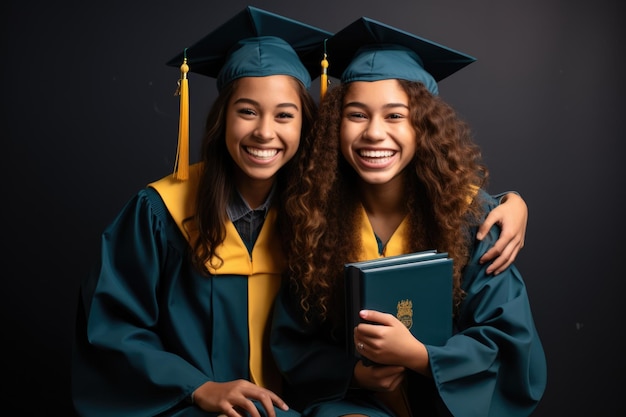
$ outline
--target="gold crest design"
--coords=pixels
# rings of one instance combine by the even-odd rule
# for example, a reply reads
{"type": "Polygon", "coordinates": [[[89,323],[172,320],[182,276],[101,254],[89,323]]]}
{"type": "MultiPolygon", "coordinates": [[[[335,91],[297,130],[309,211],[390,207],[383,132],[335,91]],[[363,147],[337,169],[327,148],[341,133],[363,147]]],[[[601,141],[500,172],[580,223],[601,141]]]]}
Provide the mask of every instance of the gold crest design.
{"type": "Polygon", "coordinates": [[[413,322],[413,318],[412,301],[407,299],[408,300],[402,300],[398,301],[397,306],[397,317],[409,330],[412,326],[413,322]]]}

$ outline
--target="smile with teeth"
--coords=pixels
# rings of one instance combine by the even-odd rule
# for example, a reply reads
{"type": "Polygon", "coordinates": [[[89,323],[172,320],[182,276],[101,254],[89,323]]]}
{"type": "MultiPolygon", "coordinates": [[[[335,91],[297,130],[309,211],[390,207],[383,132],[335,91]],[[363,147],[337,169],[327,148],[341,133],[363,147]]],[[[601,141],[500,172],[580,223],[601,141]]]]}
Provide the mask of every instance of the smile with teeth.
{"type": "Polygon", "coordinates": [[[367,161],[381,163],[386,161],[390,158],[395,155],[396,152],[391,150],[367,150],[363,149],[358,151],[359,156],[364,159],[369,160],[367,161]]]}
{"type": "Polygon", "coordinates": [[[276,149],[263,149],[248,147],[245,148],[245,149],[247,153],[257,158],[264,159],[269,159],[275,156],[279,151],[276,149]]]}

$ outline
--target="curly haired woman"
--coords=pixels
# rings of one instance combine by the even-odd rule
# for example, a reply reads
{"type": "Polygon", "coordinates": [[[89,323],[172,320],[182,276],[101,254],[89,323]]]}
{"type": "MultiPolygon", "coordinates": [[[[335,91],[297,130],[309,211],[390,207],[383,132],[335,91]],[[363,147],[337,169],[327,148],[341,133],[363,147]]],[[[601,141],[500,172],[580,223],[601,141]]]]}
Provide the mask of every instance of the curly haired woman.
{"type": "Polygon", "coordinates": [[[479,257],[497,240],[500,230],[494,226],[482,240],[475,239],[480,223],[497,205],[497,201],[483,190],[489,177],[478,146],[473,142],[469,127],[438,94],[437,81],[471,62],[473,58],[363,17],[329,39],[327,44],[331,65],[341,71],[342,84],[330,90],[321,104],[310,151],[304,155],[297,180],[291,183],[287,208],[289,215],[279,219],[286,234],[289,272],[276,302],[271,339],[273,354],[290,387],[286,397],[309,416],[528,416],[542,397],[546,382],[545,355],[533,321],[525,284],[516,266],[509,265],[497,275],[489,274],[479,257]],[[443,346],[424,345],[394,315],[372,310],[360,311],[361,322],[354,330],[354,342],[362,355],[377,364],[370,367],[348,353],[345,337],[344,263],[421,251],[430,249],[446,252],[453,260],[453,334],[443,346]]]}

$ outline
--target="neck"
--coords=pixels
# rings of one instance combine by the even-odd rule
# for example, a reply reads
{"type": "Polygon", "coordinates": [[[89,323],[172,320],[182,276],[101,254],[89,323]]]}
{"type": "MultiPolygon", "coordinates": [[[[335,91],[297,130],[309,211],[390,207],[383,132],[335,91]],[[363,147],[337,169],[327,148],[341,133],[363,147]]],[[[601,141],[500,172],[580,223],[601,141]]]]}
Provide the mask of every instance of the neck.
{"type": "Polygon", "coordinates": [[[245,176],[241,176],[235,179],[237,189],[250,208],[255,209],[262,205],[268,197],[274,183],[274,178],[258,180],[245,176]]]}
{"type": "Polygon", "coordinates": [[[397,177],[392,180],[383,184],[373,184],[361,182],[359,186],[361,201],[367,212],[377,215],[387,215],[400,214],[404,215],[407,211],[405,190],[403,177],[397,177]]]}
{"type": "Polygon", "coordinates": [[[366,213],[375,233],[383,242],[387,242],[393,233],[398,227],[407,214],[407,209],[404,182],[402,177],[396,177],[391,181],[384,184],[370,184],[362,183],[360,187],[361,201],[366,213]]]}

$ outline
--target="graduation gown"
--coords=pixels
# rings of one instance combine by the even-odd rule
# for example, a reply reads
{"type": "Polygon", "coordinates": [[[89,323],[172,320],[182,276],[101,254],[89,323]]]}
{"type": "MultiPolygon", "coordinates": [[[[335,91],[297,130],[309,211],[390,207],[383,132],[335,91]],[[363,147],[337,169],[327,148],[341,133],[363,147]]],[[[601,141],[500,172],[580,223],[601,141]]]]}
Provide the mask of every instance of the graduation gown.
{"type": "MultiPolygon", "coordinates": [[[[487,265],[479,265],[479,258],[497,239],[499,231],[495,226],[483,241],[477,241],[463,274],[463,288],[467,293],[453,324],[453,335],[444,346],[427,346],[433,378],[427,378],[409,370],[407,392],[414,416],[519,417],[530,415],[542,397],[546,384],[546,364],[544,351],[535,327],[524,282],[515,265],[495,276],[486,274],[487,265]]],[[[332,402],[355,395],[355,390],[349,388],[356,360],[345,352],[345,340],[332,338],[327,327],[319,324],[305,325],[293,296],[285,285],[281,290],[276,300],[271,337],[272,350],[279,368],[290,385],[287,401],[298,407],[307,408],[303,414],[315,415],[315,405],[323,404],[324,413],[332,409],[332,402]]],[[[362,238],[364,245],[360,261],[380,257],[376,238],[367,217],[363,215],[362,238]]],[[[405,253],[406,223],[402,223],[386,245],[385,257],[405,253]]],[[[497,200],[480,191],[489,211],[497,205],[497,200]]],[[[363,408],[348,409],[343,403],[341,412],[365,412],[363,408]]],[[[359,401],[374,397],[366,393],[360,396],[359,401]]]]}
{"type": "MultiPolygon", "coordinates": [[[[272,374],[259,368],[263,355],[270,357],[261,340],[266,336],[267,319],[284,264],[274,226],[275,210],[270,210],[251,255],[231,222],[227,223],[227,238],[218,252],[224,260],[224,266],[218,269],[210,268],[210,276],[199,274],[189,262],[190,247],[186,236],[193,236],[193,231],[184,230],[182,219],[192,213],[200,166],[192,166],[188,182],[175,181],[170,176],[152,184],[135,195],[102,234],[99,263],[81,285],[72,360],[72,398],[76,410],[80,416],[208,416],[216,414],[203,412],[188,400],[195,389],[207,381],[251,380],[265,386],[271,386],[272,374]]],[[[278,415],[288,414],[277,409],[278,415]]]]}

